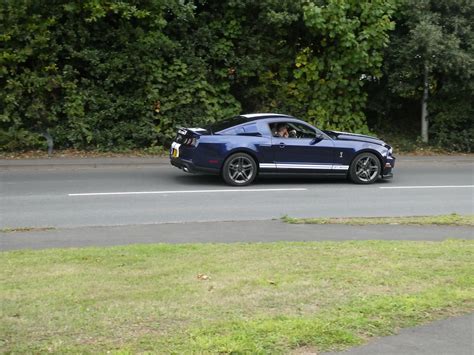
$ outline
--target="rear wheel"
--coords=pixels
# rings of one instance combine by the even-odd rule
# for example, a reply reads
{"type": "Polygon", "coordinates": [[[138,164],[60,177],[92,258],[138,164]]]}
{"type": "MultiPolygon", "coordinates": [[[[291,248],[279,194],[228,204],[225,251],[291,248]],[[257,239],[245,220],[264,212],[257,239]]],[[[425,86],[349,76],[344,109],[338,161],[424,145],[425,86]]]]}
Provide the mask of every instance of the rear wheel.
{"type": "Polygon", "coordinates": [[[368,153],[362,153],[355,157],[350,167],[349,174],[350,178],[354,183],[361,184],[370,184],[376,181],[379,176],[381,172],[381,165],[379,159],[374,154],[366,152],[368,153]]]}
{"type": "Polygon", "coordinates": [[[252,183],[256,177],[257,173],[257,165],[254,159],[249,155],[245,153],[235,153],[228,158],[224,164],[222,172],[222,176],[225,182],[230,185],[237,186],[244,186],[248,185],[252,183]]]}

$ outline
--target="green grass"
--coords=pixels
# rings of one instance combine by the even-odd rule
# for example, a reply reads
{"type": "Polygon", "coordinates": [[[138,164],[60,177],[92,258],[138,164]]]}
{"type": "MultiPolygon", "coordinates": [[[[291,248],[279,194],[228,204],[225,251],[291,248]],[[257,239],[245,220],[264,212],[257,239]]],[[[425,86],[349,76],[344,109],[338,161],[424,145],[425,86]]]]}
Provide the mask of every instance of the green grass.
{"type": "Polygon", "coordinates": [[[343,348],[365,342],[369,337],[389,334],[400,328],[474,310],[474,241],[448,240],[443,242],[354,241],[348,242],[299,242],[231,244],[146,245],[122,247],[3,252],[0,276],[0,352],[37,353],[45,352],[126,353],[146,352],[163,353],[217,352],[224,353],[285,353],[302,350],[321,351],[343,348]]]}
{"type": "Polygon", "coordinates": [[[284,222],[292,224],[337,224],[360,225],[400,224],[401,225],[439,225],[462,226],[474,226],[474,215],[459,215],[454,213],[449,215],[427,216],[392,217],[361,217],[339,218],[295,218],[284,216],[281,218],[284,222]]]}

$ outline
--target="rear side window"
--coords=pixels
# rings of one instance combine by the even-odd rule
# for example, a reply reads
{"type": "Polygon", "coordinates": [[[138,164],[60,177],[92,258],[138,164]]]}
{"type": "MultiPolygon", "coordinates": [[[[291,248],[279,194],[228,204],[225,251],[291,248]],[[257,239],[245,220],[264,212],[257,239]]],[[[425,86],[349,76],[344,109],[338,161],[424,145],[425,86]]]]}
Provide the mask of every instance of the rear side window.
{"type": "Polygon", "coordinates": [[[218,132],[218,134],[223,135],[235,135],[244,133],[244,130],[242,126],[239,127],[231,128],[218,132]]]}
{"type": "Polygon", "coordinates": [[[236,134],[234,133],[227,133],[227,128],[228,129],[230,128],[247,122],[249,120],[245,117],[241,116],[236,116],[231,118],[218,122],[215,123],[209,127],[212,132],[212,133],[231,134],[236,134]],[[226,131],[226,132],[222,132],[222,131],[226,131]]]}
{"type": "Polygon", "coordinates": [[[230,128],[219,132],[218,133],[222,135],[258,135],[259,133],[257,126],[255,123],[251,123],[246,125],[235,127],[230,128]]]}
{"type": "Polygon", "coordinates": [[[250,134],[255,134],[259,133],[256,122],[251,124],[245,125],[243,127],[245,133],[250,134]]]}

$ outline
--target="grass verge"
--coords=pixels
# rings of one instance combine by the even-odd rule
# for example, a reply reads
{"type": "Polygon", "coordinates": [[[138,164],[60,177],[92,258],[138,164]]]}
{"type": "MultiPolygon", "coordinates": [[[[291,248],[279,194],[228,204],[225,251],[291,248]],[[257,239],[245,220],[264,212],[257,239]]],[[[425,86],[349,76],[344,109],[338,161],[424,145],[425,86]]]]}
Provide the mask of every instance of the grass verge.
{"type": "Polygon", "coordinates": [[[461,215],[453,213],[454,214],[431,216],[420,216],[398,217],[361,217],[339,218],[293,218],[288,216],[284,216],[280,219],[285,222],[291,224],[337,224],[360,225],[375,225],[386,224],[409,225],[439,225],[462,226],[474,226],[474,215],[461,215]]]}
{"type": "Polygon", "coordinates": [[[14,228],[0,228],[0,233],[6,233],[25,232],[29,232],[48,231],[55,230],[55,228],[53,227],[18,227],[14,228]]]}
{"type": "Polygon", "coordinates": [[[224,353],[285,353],[302,350],[326,351],[363,343],[370,337],[389,334],[400,328],[474,310],[474,241],[448,240],[443,242],[364,241],[307,243],[295,242],[240,244],[144,245],[122,247],[3,252],[0,274],[0,302],[2,306],[0,326],[0,348],[2,352],[35,353],[47,352],[126,353],[146,352],[163,353],[219,352],[224,353]]]}

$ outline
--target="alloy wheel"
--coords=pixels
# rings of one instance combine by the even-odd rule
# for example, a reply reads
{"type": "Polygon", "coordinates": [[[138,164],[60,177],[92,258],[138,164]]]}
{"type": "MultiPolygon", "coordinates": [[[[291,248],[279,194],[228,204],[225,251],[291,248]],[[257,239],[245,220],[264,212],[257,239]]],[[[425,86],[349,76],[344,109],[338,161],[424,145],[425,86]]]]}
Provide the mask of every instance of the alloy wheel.
{"type": "Polygon", "coordinates": [[[237,185],[245,184],[253,179],[254,172],[254,165],[252,161],[248,158],[244,156],[237,156],[230,161],[228,165],[228,175],[231,181],[237,185]]]}
{"type": "Polygon", "coordinates": [[[365,181],[363,182],[368,182],[374,179],[378,174],[378,172],[379,168],[377,163],[378,163],[374,158],[370,157],[364,157],[359,160],[356,165],[356,173],[360,180],[365,181]]]}
{"type": "Polygon", "coordinates": [[[369,184],[375,182],[381,173],[381,163],[376,155],[370,152],[365,152],[360,154],[355,158],[351,164],[349,171],[349,176],[354,183],[363,184],[369,184]]]}

